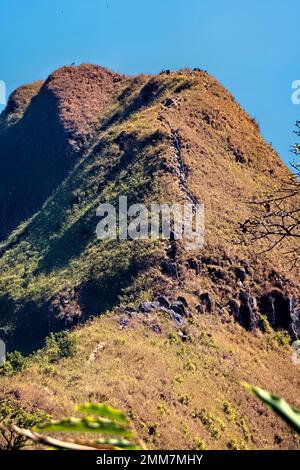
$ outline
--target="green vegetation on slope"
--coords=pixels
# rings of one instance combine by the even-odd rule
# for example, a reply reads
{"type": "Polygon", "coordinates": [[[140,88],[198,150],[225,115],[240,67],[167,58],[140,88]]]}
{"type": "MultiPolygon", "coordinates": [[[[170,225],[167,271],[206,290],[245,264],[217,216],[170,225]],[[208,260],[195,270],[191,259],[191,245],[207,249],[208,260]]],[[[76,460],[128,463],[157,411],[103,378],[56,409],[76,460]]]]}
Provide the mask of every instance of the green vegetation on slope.
{"type": "MultiPolygon", "coordinates": [[[[27,407],[42,409],[56,418],[71,414],[75,403],[102,402],[129,411],[139,433],[150,448],[227,448],[231,449],[297,447],[297,439],[272,415],[266,414],[241,390],[240,381],[245,380],[273,390],[293,403],[297,386],[297,371],[290,358],[289,340],[286,333],[291,323],[291,298],[297,298],[297,275],[285,271],[280,254],[260,257],[238,242],[236,234],[237,223],[251,214],[247,201],[266,187],[276,187],[282,176],[289,173],[276,154],[261,138],[256,125],[227,92],[207,73],[188,70],[151,77],[143,76],[133,78],[109,75],[115,85],[108,102],[104,98],[97,116],[98,98],[90,104],[93,112],[87,121],[88,105],[81,114],[77,89],[63,90],[64,78],[76,72],[76,67],[70,72],[65,67],[58,82],[67,98],[60,109],[60,117],[65,116],[65,130],[69,139],[84,136],[84,145],[51,195],[44,198],[42,208],[16,228],[0,245],[0,336],[5,339],[10,351],[16,349],[24,353],[10,353],[8,364],[0,370],[0,394],[12,395],[27,407]],[[100,241],[96,239],[96,210],[100,202],[117,203],[119,195],[127,195],[129,202],[182,202],[194,198],[206,205],[206,247],[196,252],[186,251],[181,243],[116,241],[100,241]],[[157,293],[162,294],[171,302],[181,296],[187,304],[186,315],[180,328],[165,310],[153,309],[149,314],[139,312],[140,302],[153,300],[157,293]],[[285,305],[284,319],[278,324],[272,323],[270,311],[278,316],[278,305],[285,305]],[[166,265],[171,260],[176,269],[166,272],[166,265]],[[265,296],[270,310],[264,311],[265,296]]],[[[90,81],[97,80],[97,72],[84,68],[90,81]]]]}

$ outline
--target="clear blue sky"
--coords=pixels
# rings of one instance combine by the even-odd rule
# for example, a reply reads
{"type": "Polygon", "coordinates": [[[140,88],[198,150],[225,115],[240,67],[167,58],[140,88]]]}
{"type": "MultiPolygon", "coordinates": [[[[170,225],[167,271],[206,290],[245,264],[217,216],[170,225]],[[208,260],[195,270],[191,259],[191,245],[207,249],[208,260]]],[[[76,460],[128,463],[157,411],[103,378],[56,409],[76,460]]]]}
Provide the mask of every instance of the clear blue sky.
{"type": "Polygon", "coordinates": [[[292,132],[294,120],[300,119],[300,107],[291,103],[291,82],[300,78],[300,0],[88,0],[0,0],[0,80],[5,80],[9,93],[21,84],[45,77],[55,69],[66,64],[88,62],[104,65],[120,72],[135,74],[140,72],[156,73],[165,68],[199,67],[205,69],[221,81],[234,95],[244,108],[258,120],[264,137],[274,145],[284,159],[290,159],[288,149],[294,138],[292,132]]]}

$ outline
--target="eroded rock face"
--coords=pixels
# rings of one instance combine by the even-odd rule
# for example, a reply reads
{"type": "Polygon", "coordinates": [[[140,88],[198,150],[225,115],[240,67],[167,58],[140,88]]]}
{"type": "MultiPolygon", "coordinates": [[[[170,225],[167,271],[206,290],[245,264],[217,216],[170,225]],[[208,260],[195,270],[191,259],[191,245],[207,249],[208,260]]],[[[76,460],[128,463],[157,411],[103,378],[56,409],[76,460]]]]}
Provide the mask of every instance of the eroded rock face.
{"type": "Polygon", "coordinates": [[[262,313],[266,314],[269,322],[273,328],[277,328],[288,329],[293,321],[293,302],[291,296],[283,294],[281,291],[273,289],[273,291],[267,294],[261,298],[261,307],[262,313]]]}
{"type": "Polygon", "coordinates": [[[204,293],[199,296],[200,303],[196,308],[199,313],[212,313],[214,304],[212,297],[209,293],[204,293]]]}
{"type": "Polygon", "coordinates": [[[298,311],[294,320],[292,324],[289,326],[288,331],[292,341],[299,340],[300,338],[300,312],[298,311]]]}
{"type": "Polygon", "coordinates": [[[235,299],[231,299],[229,302],[229,309],[231,313],[237,322],[239,319],[239,310],[240,306],[237,300],[235,299]]]}
{"type": "Polygon", "coordinates": [[[139,307],[139,310],[144,313],[150,313],[154,311],[159,310],[160,306],[160,303],[156,301],[152,302],[142,302],[139,307]]]}
{"type": "Polygon", "coordinates": [[[214,310],[213,301],[214,296],[218,312],[218,306],[224,303],[225,297],[230,312],[236,321],[250,332],[258,328],[262,328],[261,316],[266,315],[270,325],[274,330],[282,329],[288,332],[292,340],[300,338],[300,306],[298,302],[298,286],[292,282],[286,277],[273,269],[269,270],[259,270],[247,260],[229,256],[225,252],[222,256],[199,255],[187,259],[187,267],[193,276],[209,278],[213,285],[212,290],[213,294],[204,293],[198,296],[200,301],[196,308],[199,313],[209,313],[214,310]],[[221,295],[222,302],[219,301],[221,295]]]}
{"type": "Polygon", "coordinates": [[[196,275],[199,275],[201,271],[201,265],[200,261],[196,258],[191,258],[187,260],[188,268],[194,270],[196,275]]]}
{"type": "Polygon", "coordinates": [[[229,308],[236,321],[249,331],[253,331],[258,325],[259,315],[257,308],[256,298],[252,296],[246,291],[243,290],[239,292],[239,296],[238,300],[232,298],[229,302],[229,308]]]}
{"type": "Polygon", "coordinates": [[[244,282],[246,278],[246,274],[245,269],[239,267],[235,267],[234,270],[236,277],[236,278],[242,282],[244,282]]]}
{"type": "Polygon", "coordinates": [[[276,330],[282,329],[288,332],[292,340],[300,338],[300,320],[299,309],[295,304],[291,295],[285,293],[277,289],[275,289],[270,292],[262,296],[256,300],[256,297],[252,296],[247,292],[243,290],[239,292],[238,299],[231,299],[228,304],[229,309],[236,321],[248,330],[251,331],[260,326],[260,321],[261,315],[266,315],[271,327],[276,330]]]}
{"type": "Polygon", "coordinates": [[[158,295],[154,301],[142,302],[137,308],[133,307],[127,308],[129,307],[120,306],[120,311],[131,314],[138,313],[143,313],[147,315],[154,313],[158,311],[162,311],[168,314],[178,325],[182,325],[185,318],[192,316],[188,309],[188,304],[185,298],[181,296],[177,298],[177,300],[173,302],[169,300],[166,296],[162,295],[158,295]]]}
{"type": "Polygon", "coordinates": [[[299,307],[297,307],[291,295],[284,293],[277,289],[275,289],[260,298],[260,312],[266,315],[271,326],[275,329],[283,329],[289,332],[290,335],[293,340],[300,338],[300,322],[299,307]]]}
{"type": "Polygon", "coordinates": [[[159,302],[160,306],[167,307],[167,309],[170,305],[170,303],[167,297],[163,295],[158,295],[160,296],[157,296],[156,300],[159,302]]]}
{"type": "Polygon", "coordinates": [[[258,315],[256,309],[256,302],[255,298],[250,296],[246,291],[241,291],[239,295],[240,302],[239,315],[239,321],[246,329],[251,330],[256,329],[258,319],[258,315]]]}

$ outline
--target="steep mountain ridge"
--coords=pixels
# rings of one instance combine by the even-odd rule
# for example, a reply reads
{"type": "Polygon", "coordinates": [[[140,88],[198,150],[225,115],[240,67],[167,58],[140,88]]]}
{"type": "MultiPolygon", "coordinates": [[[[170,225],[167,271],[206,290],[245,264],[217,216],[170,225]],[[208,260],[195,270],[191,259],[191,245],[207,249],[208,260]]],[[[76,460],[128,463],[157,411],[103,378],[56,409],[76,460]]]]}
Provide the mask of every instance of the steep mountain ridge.
{"type": "MultiPolygon", "coordinates": [[[[282,393],[296,405],[294,391],[299,385],[299,369],[291,362],[289,340],[299,338],[299,272],[290,270],[284,258],[284,249],[258,254],[267,247],[263,242],[256,249],[241,242],[239,223],[250,217],[257,209],[248,202],[268,191],[274,191],[290,173],[274,150],[261,137],[257,123],[213,77],[201,70],[164,71],[160,75],[128,77],[91,65],[59,69],[43,83],[23,88],[14,94],[0,120],[1,213],[4,226],[0,255],[0,336],[6,340],[9,350],[17,349],[27,354],[41,347],[49,332],[69,329],[80,344],[75,363],[72,358],[60,361],[53,376],[48,376],[39,352],[33,356],[22,376],[22,386],[17,385],[18,375],[10,382],[4,378],[0,386],[3,393],[17,393],[30,407],[40,400],[45,408],[56,413],[76,400],[104,399],[138,412],[141,432],[148,432],[153,446],[175,445],[180,436],[188,446],[195,445],[195,420],[206,428],[205,440],[213,448],[228,444],[230,431],[225,431],[220,443],[216,437],[223,434],[223,424],[209,417],[216,409],[208,415],[199,411],[194,416],[189,406],[203,408],[207,390],[214,390],[218,406],[232,400],[263,434],[252,441],[240,420],[226,425],[250,447],[275,446],[272,417],[262,423],[255,410],[248,410],[249,401],[240,392],[239,380],[247,380],[266,387],[273,381],[274,391],[282,393]],[[199,202],[205,205],[205,247],[200,250],[188,251],[184,241],[139,241],[97,240],[95,232],[98,221],[96,210],[100,202],[117,204],[119,195],[127,195],[128,203],[177,202],[199,202]],[[103,355],[108,366],[104,368],[100,357],[84,371],[82,366],[101,340],[109,345],[103,355]],[[43,400],[29,385],[37,381],[52,392],[43,400]],[[178,424],[175,438],[169,437],[168,411],[178,424]],[[142,395],[151,400],[154,395],[148,416],[142,416],[142,395]],[[154,431],[158,404],[160,418],[164,423],[162,433],[154,431]],[[57,401],[62,386],[67,388],[65,407],[57,401]],[[144,363],[149,367],[153,355],[159,365],[143,373],[144,363]],[[193,396],[180,401],[177,394],[188,395],[190,386],[193,396]],[[127,360],[123,350],[131,347],[127,360]],[[119,373],[111,377],[114,366],[119,373]],[[191,431],[184,430],[184,421],[191,431]]],[[[280,428],[290,448],[296,448],[295,440],[284,428],[280,428]]]]}
{"type": "MultiPolygon", "coordinates": [[[[130,258],[138,259],[137,253],[147,253],[144,262],[159,272],[149,277],[148,283],[160,283],[174,295],[177,290],[185,290],[196,307],[199,284],[206,284],[209,291],[222,299],[218,303],[221,309],[240,301],[241,291],[246,290],[248,295],[263,297],[279,285],[268,280],[275,268],[275,279],[285,274],[275,253],[259,258],[250,249],[238,243],[238,222],[250,216],[252,209],[247,202],[268,188],[273,189],[289,174],[278,156],[261,138],[256,124],[237,104],[231,95],[205,72],[185,70],[151,77],[141,76],[131,78],[114,74],[100,67],[84,65],[79,67],[66,67],[51,75],[30,102],[22,117],[11,129],[16,138],[1,156],[1,162],[8,151],[13,154],[9,163],[19,168],[14,176],[15,194],[21,196],[24,211],[44,203],[42,210],[20,227],[3,245],[1,286],[4,297],[2,327],[12,317],[21,330],[12,336],[25,338],[21,332],[31,315],[38,315],[37,328],[32,337],[42,338],[52,329],[61,328],[66,320],[70,325],[117,304],[122,291],[120,253],[124,250],[130,258]],[[195,253],[187,251],[180,240],[168,248],[165,242],[111,242],[112,246],[95,240],[96,208],[100,201],[117,203],[118,195],[128,195],[129,202],[201,202],[205,204],[206,230],[205,249],[195,253]],[[35,130],[33,140],[37,149],[27,163],[26,154],[19,155],[14,146],[22,144],[22,138],[32,134],[31,123],[35,112],[43,126],[35,130]],[[70,297],[72,315],[63,315],[68,310],[56,299],[70,297]],[[115,255],[119,260],[106,271],[94,265],[97,258],[103,268],[115,255]],[[115,297],[108,303],[111,282],[116,284],[115,297]],[[54,133],[48,113],[59,127],[60,131],[54,133]],[[14,126],[22,128],[20,140],[14,126]],[[160,261],[150,253],[159,251],[160,261]],[[258,282],[253,279],[254,264],[258,282]],[[47,201],[50,189],[55,192],[47,201]],[[50,94],[53,109],[47,100],[50,94]],[[235,272],[242,272],[240,281],[235,272]],[[52,151],[53,161],[48,157],[52,151]]],[[[293,277],[281,282],[282,297],[298,293],[293,277]]],[[[294,336],[298,334],[296,306],[289,306],[287,315],[286,329],[293,323],[294,336]]],[[[15,197],[9,193],[10,202],[2,198],[2,214],[7,211],[15,218],[15,197]]],[[[124,271],[126,282],[135,284],[136,279],[124,271]]],[[[254,326],[258,312],[245,322],[254,326]]],[[[2,142],[9,142],[9,127],[2,142]]]]}

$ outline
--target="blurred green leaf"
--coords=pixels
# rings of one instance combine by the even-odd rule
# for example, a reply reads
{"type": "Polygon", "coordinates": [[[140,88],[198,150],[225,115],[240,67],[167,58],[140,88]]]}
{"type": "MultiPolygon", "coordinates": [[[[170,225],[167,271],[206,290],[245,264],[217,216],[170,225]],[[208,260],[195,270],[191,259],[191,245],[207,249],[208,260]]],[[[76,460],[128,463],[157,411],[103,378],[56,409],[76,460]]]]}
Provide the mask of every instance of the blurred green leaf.
{"type": "Polygon", "coordinates": [[[275,412],[291,427],[300,434],[300,410],[297,409],[291,406],[283,399],[277,396],[273,395],[266,391],[258,387],[243,383],[244,387],[249,391],[260,399],[266,404],[275,412]]]}
{"type": "Polygon", "coordinates": [[[33,429],[33,431],[40,432],[91,432],[103,434],[120,435],[124,437],[132,437],[132,432],[128,428],[111,421],[99,418],[93,417],[86,417],[84,418],[67,418],[60,420],[54,421],[56,420],[51,421],[41,424],[36,425],[33,429]]]}
{"type": "Polygon", "coordinates": [[[132,442],[124,440],[110,439],[97,439],[95,442],[96,444],[101,445],[110,445],[116,448],[126,450],[137,450],[141,449],[132,443],[132,442]]]}
{"type": "Polygon", "coordinates": [[[108,406],[104,404],[98,404],[87,403],[76,406],[76,411],[87,414],[101,416],[109,419],[113,421],[116,421],[123,424],[128,424],[128,420],[125,414],[121,411],[108,406]]]}

